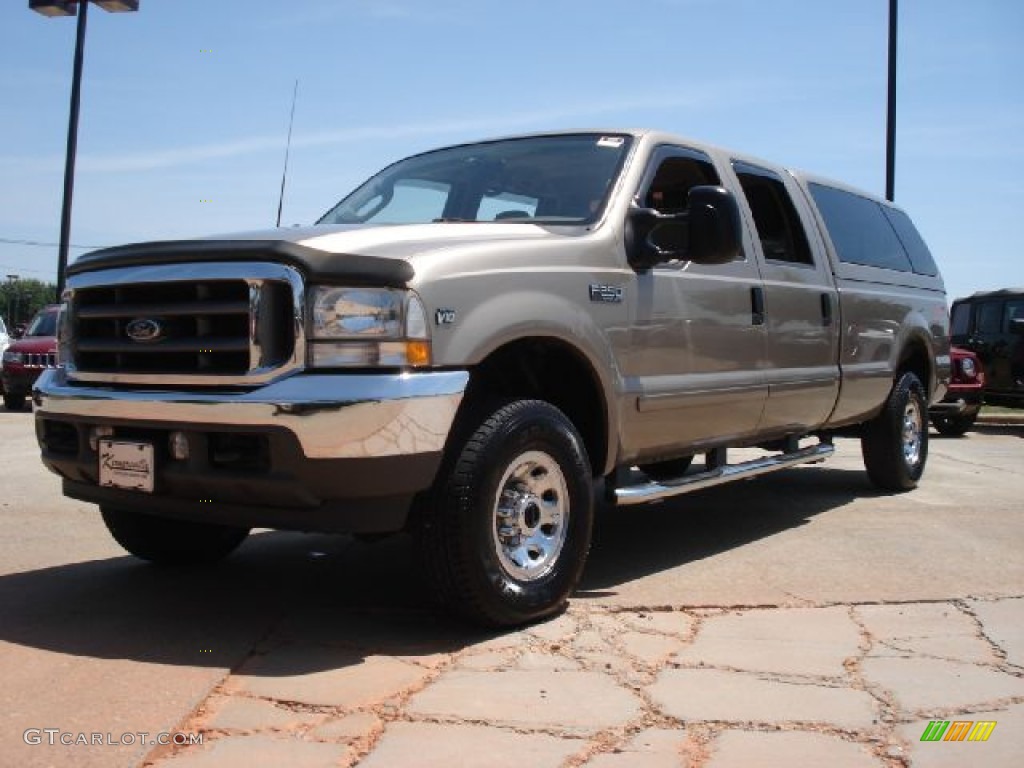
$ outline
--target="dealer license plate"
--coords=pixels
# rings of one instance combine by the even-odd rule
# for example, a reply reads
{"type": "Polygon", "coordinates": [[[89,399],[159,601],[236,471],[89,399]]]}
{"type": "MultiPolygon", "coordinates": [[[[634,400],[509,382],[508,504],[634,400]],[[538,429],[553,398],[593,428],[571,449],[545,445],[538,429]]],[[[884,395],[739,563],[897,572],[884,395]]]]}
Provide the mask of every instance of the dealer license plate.
{"type": "Polygon", "coordinates": [[[99,485],[134,490],[150,493],[154,491],[154,451],[152,443],[106,440],[99,440],[99,485]]]}

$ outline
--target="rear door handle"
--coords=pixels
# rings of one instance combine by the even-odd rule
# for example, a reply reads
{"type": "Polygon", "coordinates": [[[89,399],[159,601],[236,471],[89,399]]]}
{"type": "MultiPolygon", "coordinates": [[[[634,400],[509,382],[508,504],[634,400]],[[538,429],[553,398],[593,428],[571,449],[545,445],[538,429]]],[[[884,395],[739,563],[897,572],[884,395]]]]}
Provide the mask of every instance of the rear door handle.
{"type": "Polygon", "coordinates": [[[821,309],[823,325],[829,327],[832,323],[832,304],[830,295],[827,292],[820,295],[821,305],[821,309]]]}
{"type": "Polygon", "coordinates": [[[753,286],[751,289],[751,301],[752,325],[763,325],[765,322],[764,297],[764,292],[762,286],[753,286]]]}

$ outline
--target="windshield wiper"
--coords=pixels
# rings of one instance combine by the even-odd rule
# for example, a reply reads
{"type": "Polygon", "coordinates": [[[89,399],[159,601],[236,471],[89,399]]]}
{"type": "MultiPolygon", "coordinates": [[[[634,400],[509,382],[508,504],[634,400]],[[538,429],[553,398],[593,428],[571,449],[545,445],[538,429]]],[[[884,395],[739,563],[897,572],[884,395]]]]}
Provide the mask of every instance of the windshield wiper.
{"type": "Polygon", "coordinates": [[[432,223],[474,223],[477,221],[474,219],[469,219],[453,217],[440,217],[432,219],[432,223]]]}

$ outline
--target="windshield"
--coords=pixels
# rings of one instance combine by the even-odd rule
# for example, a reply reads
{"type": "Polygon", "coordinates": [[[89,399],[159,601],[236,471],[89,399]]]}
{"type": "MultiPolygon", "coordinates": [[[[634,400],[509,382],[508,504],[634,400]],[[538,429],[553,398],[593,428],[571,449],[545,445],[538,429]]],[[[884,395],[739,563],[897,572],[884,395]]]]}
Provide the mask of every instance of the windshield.
{"type": "Polygon", "coordinates": [[[43,310],[36,314],[24,335],[31,337],[56,336],[57,311],[44,311],[43,310]]]}
{"type": "Polygon", "coordinates": [[[408,158],[388,167],[354,191],[320,219],[319,224],[409,224],[436,221],[484,222],[491,221],[566,224],[586,224],[595,221],[603,210],[610,188],[623,165],[632,137],[614,134],[576,134],[513,139],[447,148],[408,158]]]}

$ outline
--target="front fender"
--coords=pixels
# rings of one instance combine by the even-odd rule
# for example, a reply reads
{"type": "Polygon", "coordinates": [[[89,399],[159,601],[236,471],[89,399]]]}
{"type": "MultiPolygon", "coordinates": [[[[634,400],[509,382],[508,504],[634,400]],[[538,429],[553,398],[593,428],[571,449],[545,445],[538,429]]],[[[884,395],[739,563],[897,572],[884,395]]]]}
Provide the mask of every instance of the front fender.
{"type": "MultiPolygon", "coordinates": [[[[434,361],[437,366],[470,367],[480,363],[497,350],[518,340],[542,338],[557,340],[572,348],[589,367],[601,390],[609,433],[609,443],[604,462],[606,472],[613,468],[617,447],[615,428],[619,420],[619,394],[622,390],[619,371],[604,331],[603,320],[610,324],[621,321],[620,314],[624,315],[623,305],[601,305],[594,308],[571,300],[562,292],[554,290],[537,290],[534,277],[532,286],[503,286],[501,293],[492,294],[469,306],[453,303],[451,321],[440,324],[436,317],[433,338],[434,361]]],[[[473,295],[473,291],[466,288],[463,295],[473,295]]],[[[579,284],[578,275],[572,282],[579,284]]]]}

